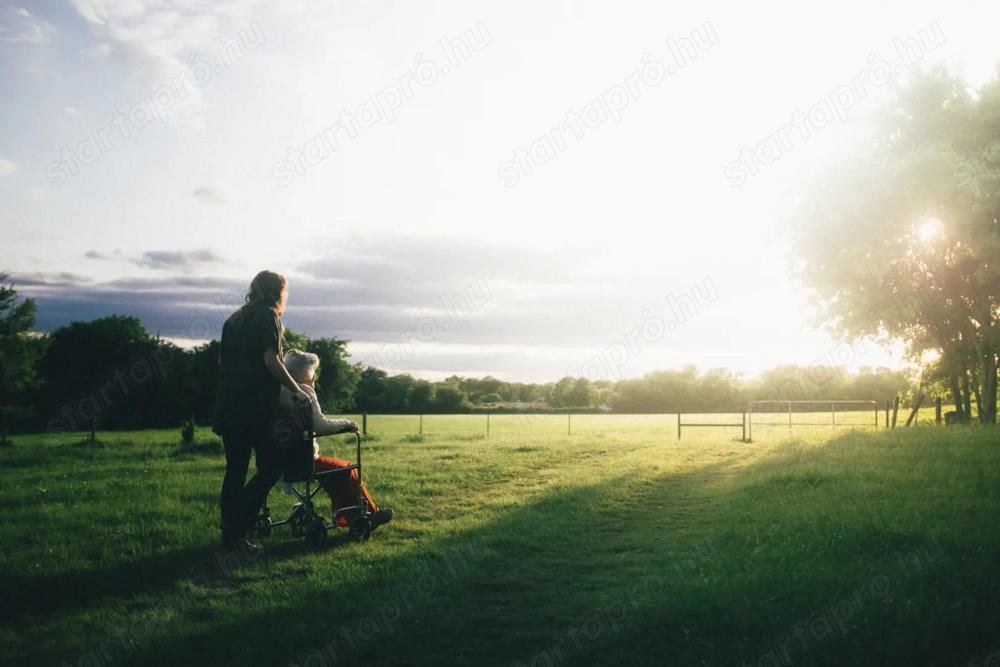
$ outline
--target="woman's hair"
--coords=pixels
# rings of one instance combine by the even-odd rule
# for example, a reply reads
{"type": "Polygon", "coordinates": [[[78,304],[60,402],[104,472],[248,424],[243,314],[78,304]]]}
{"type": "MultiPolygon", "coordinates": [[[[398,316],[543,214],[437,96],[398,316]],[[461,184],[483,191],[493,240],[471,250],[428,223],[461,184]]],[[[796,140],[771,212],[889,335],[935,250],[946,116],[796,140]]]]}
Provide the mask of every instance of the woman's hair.
{"type": "Polygon", "coordinates": [[[287,352],[284,357],[283,363],[291,377],[297,382],[305,382],[315,373],[319,366],[320,362],[319,358],[316,354],[293,349],[287,352]]]}
{"type": "Polygon", "coordinates": [[[287,291],[287,281],[283,275],[267,270],[258,273],[252,281],[245,297],[245,304],[233,315],[238,322],[251,312],[259,308],[268,308],[275,311],[279,318],[283,316],[287,291]]]}

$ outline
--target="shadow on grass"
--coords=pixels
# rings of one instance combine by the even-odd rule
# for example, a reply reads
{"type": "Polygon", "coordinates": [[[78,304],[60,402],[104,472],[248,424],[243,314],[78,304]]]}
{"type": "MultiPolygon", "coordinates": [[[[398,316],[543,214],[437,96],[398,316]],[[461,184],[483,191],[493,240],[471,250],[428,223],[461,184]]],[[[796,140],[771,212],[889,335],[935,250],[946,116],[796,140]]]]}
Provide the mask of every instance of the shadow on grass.
{"type": "MultiPolygon", "coordinates": [[[[999,509],[991,498],[977,513],[960,512],[969,500],[957,486],[941,507],[928,507],[919,494],[927,480],[903,474],[889,486],[854,459],[906,473],[907,460],[879,455],[877,448],[892,440],[888,435],[861,437],[850,433],[804,451],[794,444],[748,466],[740,455],[701,468],[652,478],[612,477],[599,484],[560,490],[499,514],[492,521],[380,560],[375,556],[359,576],[332,579],[274,580],[274,587],[289,591],[203,618],[200,608],[180,608],[158,633],[119,659],[138,664],[422,665],[785,664],[841,665],[948,664],[989,648],[1000,617],[994,603],[1000,591],[994,569],[1000,545],[982,520],[999,509]]],[[[270,549],[266,561],[246,567],[247,574],[263,577],[273,574],[271,564],[303,553],[301,543],[279,542],[270,549]]],[[[160,582],[175,580],[184,570],[167,555],[129,569],[167,568],[160,582]]]]}
{"type": "MultiPolygon", "coordinates": [[[[196,578],[200,581],[212,581],[211,586],[228,585],[230,576],[246,571],[257,559],[244,553],[221,549],[217,546],[204,546],[164,552],[134,560],[124,565],[63,574],[37,577],[19,577],[0,574],[0,618],[14,613],[32,615],[40,614],[47,615],[83,609],[89,605],[114,599],[126,603],[136,596],[158,594],[182,580],[196,578]]],[[[282,543],[268,551],[268,559],[277,560],[299,556],[304,550],[304,545],[293,543],[282,543]]]]}

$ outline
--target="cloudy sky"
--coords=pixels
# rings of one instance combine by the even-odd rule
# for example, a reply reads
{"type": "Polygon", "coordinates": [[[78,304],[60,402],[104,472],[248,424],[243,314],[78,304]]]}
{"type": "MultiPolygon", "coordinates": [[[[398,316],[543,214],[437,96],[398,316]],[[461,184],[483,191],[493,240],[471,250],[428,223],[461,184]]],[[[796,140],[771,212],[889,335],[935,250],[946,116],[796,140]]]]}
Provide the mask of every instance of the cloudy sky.
{"type": "Polygon", "coordinates": [[[150,330],[188,345],[215,336],[257,269],[284,272],[291,284],[286,326],[314,335],[348,337],[355,359],[434,379],[454,372],[543,382],[573,371],[594,377],[627,377],[687,363],[751,373],[781,363],[900,364],[899,352],[866,345],[847,353],[816,323],[808,292],[788,277],[789,220],[809,182],[864,134],[866,113],[918,68],[943,61],[977,83],[989,78],[997,59],[995,2],[705,3],[685,9],[660,2],[299,2],[55,0],[0,3],[0,265],[39,306],[39,328],[114,313],[136,314],[150,330]]]}

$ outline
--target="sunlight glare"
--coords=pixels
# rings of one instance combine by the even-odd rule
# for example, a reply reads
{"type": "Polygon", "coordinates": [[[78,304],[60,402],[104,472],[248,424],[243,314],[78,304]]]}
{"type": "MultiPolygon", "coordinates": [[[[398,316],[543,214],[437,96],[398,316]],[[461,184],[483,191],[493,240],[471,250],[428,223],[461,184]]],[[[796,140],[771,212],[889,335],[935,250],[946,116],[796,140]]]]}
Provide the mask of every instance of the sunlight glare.
{"type": "Polygon", "coordinates": [[[917,228],[916,232],[921,241],[926,242],[933,241],[943,230],[943,224],[941,220],[937,218],[930,218],[925,221],[917,228]]]}

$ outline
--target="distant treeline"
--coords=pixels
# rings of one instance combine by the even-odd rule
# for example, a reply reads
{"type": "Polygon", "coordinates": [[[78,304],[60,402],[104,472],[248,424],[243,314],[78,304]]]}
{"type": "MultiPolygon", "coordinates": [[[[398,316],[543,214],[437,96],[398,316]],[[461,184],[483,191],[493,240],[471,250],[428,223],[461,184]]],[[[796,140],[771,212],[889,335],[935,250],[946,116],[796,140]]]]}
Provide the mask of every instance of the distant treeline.
{"type": "MultiPolygon", "coordinates": [[[[881,401],[911,390],[914,382],[910,371],[866,370],[853,374],[831,366],[780,366],[749,381],[720,368],[702,372],[692,366],[651,373],[642,378],[613,381],[566,377],[550,384],[505,382],[492,377],[479,378],[451,377],[436,383],[348,362],[347,341],[334,338],[311,339],[300,333],[286,330],[284,345],[317,353],[322,361],[316,390],[326,411],[335,413],[466,412],[481,410],[607,410],[632,413],[738,411],[750,400],[873,399],[881,401]]],[[[87,429],[95,417],[102,430],[176,426],[192,415],[199,424],[210,422],[219,372],[217,340],[188,351],[149,334],[135,317],[111,316],[88,322],[76,322],[30,340],[35,349],[36,386],[6,397],[9,405],[18,407],[7,412],[14,430],[74,431],[87,429]]]]}

